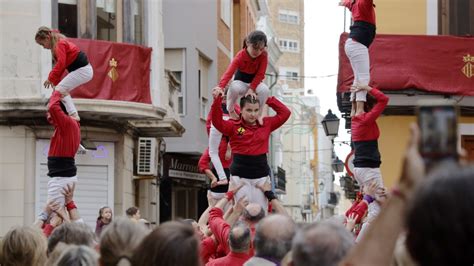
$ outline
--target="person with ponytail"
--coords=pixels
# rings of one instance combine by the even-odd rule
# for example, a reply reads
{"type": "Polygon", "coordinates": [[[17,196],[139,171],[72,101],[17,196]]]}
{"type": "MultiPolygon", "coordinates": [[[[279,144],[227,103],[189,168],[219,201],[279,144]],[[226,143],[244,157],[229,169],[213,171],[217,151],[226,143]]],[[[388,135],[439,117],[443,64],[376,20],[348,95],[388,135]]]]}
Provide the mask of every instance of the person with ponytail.
{"type": "Polygon", "coordinates": [[[45,49],[51,50],[52,57],[55,64],[53,68],[50,72],[47,79],[44,83],[45,88],[53,87],[56,90],[60,92],[62,96],[61,100],[65,106],[68,114],[78,121],[80,120],[77,110],[71,98],[70,93],[73,89],[91,80],[93,76],[93,70],[85,53],[78,48],[75,44],[67,40],[67,38],[56,30],[51,29],[45,26],[41,26],[37,31],[35,35],[35,41],[45,49]],[[66,69],[68,73],[62,80],[61,78],[66,69]]]}
{"type": "Polygon", "coordinates": [[[258,121],[261,125],[263,122],[263,117],[266,113],[267,106],[265,104],[270,92],[268,86],[263,82],[268,62],[268,55],[266,51],[267,43],[267,36],[261,31],[257,30],[250,33],[243,42],[243,49],[239,51],[232,61],[223,75],[216,89],[223,91],[233,76],[235,77],[230,84],[227,94],[227,109],[231,118],[237,120],[239,119],[239,115],[235,111],[234,107],[240,97],[245,97],[250,95],[252,98],[257,99],[261,107],[259,114],[258,121]]]}

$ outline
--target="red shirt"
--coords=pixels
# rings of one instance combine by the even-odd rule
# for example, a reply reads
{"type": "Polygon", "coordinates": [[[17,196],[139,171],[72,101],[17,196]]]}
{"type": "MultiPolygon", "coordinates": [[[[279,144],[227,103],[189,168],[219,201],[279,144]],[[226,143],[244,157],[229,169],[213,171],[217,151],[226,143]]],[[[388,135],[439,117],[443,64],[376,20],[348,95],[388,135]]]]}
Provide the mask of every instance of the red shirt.
{"type": "Polygon", "coordinates": [[[200,252],[201,260],[202,258],[203,263],[207,263],[209,260],[209,259],[214,257],[216,253],[217,249],[217,246],[214,240],[210,237],[207,237],[203,239],[200,244],[201,247],[200,252]]]}
{"type": "MultiPolygon", "coordinates": [[[[230,252],[229,244],[228,242],[231,226],[223,219],[223,210],[219,208],[213,207],[209,212],[209,227],[214,235],[218,243],[225,249],[226,253],[230,252]]],[[[253,241],[255,234],[255,227],[251,226],[250,230],[251,236],[251,243],[248,255],[251,257],[254,255],[253,241]]]]}
{"type": "Polygon", "coordinates": [[[377,89],[373,88],[369,93],[374,96],[377,100],[377,102],[373,108],[369,112],[358,115],[352,117],[351,128],[352,141],[363,141],[376,140],[380,137],[380,132],[376,122],[376,120],[384,110],[388,103],[389,98],[377,89]]]}
{"type": "Polygon", "coordinates": [[[206,265],[207,266],[239,266],[243,265],[246,261],[252,257],[247,253],[236,253],[231,251],[229,254],[224,257],[217,259],[209,261],[206,265]]]}
{"type": "MultiPolygon", "coordinates": [[[[210,130],[212,125],[212,111],[210,111],[206,120],[206,128],[208,136],[210,134],[210,130]]],[[[234,109],[237,115],[240,115],[240,106],[237,104],[235,104],[234,107],[234,109]]],[[[230,115],[228,114],[224,114],[223,112],[223,117],[227,117],[230,115]]]]}
{"type": "Polygon", "coordinates": [[[65,157],[74,158],[80,144],[81,139],[79,122],[64,113],[60,107],[61,93],[58,91],[54,91],[50,99],[48,111],[51,117],[50,121],[53,125],[55,129],[51,139],[48,157],[65,157]]]}
{"type": "Polygon", "coordinates": [[[256,87],[261,83],[265,76],[265,72],[267,67],[268,61],[268,56],[266,51],[262,52],[258,57],[254,58],[250,56],[245,48],[240,51],[237,54],[233,59],[226,71],[221,78],[218,86],[221,88],[225,88],[237,69],[242,72],[249,74],[256,74],[250,85],[249,85],[251,89],[256,90],[256,87]]]}
{"type": "Polygon", "coordinates": [[[54,53],[56,58],[56,63],[53,69],[49,72],[48,80],[52,82],[55,86],[59,83],[64,72],[69,65],[76,60],[80,50],[76,45],[70,42],[65,39],[60,39],[56,44],[54,49],[54,53]]]}
{"type": "Polygon", "coordinates": [[[373,0],[345,0],[344,2],[344,6],[348,8],[351,12],[352,13],[353,21],[362,21],[370,23],[374,25],[376,25],[376,20],[375,9],[373,4],[373,0]]]}
{"type": "Polygon", "coordinates": [[[242,120],[234,120],[224,121],[222,118],[222,114],[221,105],[222,97],[217,97],[212,104],[212,123],[217,129],[225,135],[230,137],[230,143],[233,154],[250,155],[259,155],[268,153],[269,139],[271,132],[275,130],[285,123],[291,115],[291,111],[282,103],[274,97],[269,97],[266,103],[276,112],[276,116],[265,117],[263,126],[257,123],[256,125],[248,125],[242,120]]]}

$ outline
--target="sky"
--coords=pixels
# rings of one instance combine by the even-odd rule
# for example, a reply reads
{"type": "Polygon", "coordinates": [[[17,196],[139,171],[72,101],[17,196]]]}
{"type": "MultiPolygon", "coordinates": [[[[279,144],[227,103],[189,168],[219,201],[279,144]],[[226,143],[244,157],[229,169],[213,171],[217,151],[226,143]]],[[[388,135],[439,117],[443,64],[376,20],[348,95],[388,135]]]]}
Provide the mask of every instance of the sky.
{"type": "Polygon", "coordinates": [[[350,151],[350,147],[338,141],[350,141],[350,136],[344,128],[345,122],[342,118],[337,106],[336,93],[338,65],[338,50],[339,36],[344,30],[344,8],[338,6],[339,0],[304,0],[305,10],[305,76],[316,76],[321,78],[305,78],[305,87],[314,90],[320,101],[320,112],[324,117],[330,108],[340,119],[339,135],[335,140],[335,150],[338,157],[344,161],[347,155],[350,151]],[[335,75],[330,77],[323,77],[329,75],[335,75]]]}

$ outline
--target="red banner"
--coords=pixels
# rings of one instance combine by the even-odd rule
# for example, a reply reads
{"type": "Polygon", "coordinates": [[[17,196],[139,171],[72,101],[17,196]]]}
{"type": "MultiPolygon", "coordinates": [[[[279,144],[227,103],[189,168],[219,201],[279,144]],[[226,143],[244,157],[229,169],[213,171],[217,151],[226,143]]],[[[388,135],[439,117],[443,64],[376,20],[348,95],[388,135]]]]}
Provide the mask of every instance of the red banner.
{"type": "Polygon", "coordinates": [[[73,90],[72,95],[73,98],[103,99],[108,100],[127,101],[151,104],[150,83],[150,74],[151,48],[128,44],[104,41],[100,41],[87,39],[69,39],[79,47],[82,51],[86,53],[94,71],[93,79],[89,82],[73,90]]]}
{"type": "MultiPolygon", "coordinates": [[[[389,35],[377,34],[375,40],[369,50],[371,66],[371,85],[384,90],[393,90],[416,89],[431,92],[458,95],[474,96],[474,38],[470,37],[402,35],[389,35]]],[[[339,67],[337,92],[346,92],[352,84],[354,78],[351,66],[344,50],[344,44],[348,37],[348,33],[343,33],[340,38],[339,47],[339,67]]]]}

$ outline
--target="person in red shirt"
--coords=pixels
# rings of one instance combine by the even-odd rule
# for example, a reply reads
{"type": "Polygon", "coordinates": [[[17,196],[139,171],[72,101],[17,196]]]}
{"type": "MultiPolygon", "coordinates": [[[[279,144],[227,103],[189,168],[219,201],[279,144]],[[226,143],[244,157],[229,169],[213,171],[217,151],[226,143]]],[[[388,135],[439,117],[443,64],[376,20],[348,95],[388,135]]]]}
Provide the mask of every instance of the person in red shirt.
{"type": "Polygon", "coordinates": [[[264,125],[260,124],[257,119],[260,109],[259,102],[249,95],[241,98],[240,104],[241,108],[241,119],[226,121],[222,119],[222,113],[221,106],[223,91],[217,87],[213,92],[215,98],[211,108],[213,125],[223,134],[230,138],[230,143],[234,158],[231,167],[231,181],[237,186],[242,184],[245,186],[236,193],[236,201],[239,201],[242,197],[246,196],[249,202],[257,203],[261,205],[263,209],[267,209],[268,202],[264,194],[256,185],[262,185],[269,179],[270,169],[268,163],[266,154],[268,150],[270,134],[286,122],[291,115],[291,111],[282,103],[274,97],[269,97],[266,103],[276,111],[276,116],[264,117],[264,125]]]}
{"type": "Polygon", "coordinates": [[[237,221],[230,230],[228,242],[229,243],[230,251],[227,255],[221,258],[210,260],[205,266],[238,266],[243,265],[250,257],[249,253],[251,238],[251,233],[249,227],[245,222],[241,221],[237,221]]]}
{"type": "Polygon", "coordinates": [[[48,202],[57,202],[64,207],[65,199],[62,193],[68,186],[73,186],[77,181],[77,170],[74,158],[81,142],[80,126],[79,122],[67,114],[67,112],[61,101],[62,94],[55,89],[49,101],[48,106],[47,118],[48,122],[54,126],[54,132],[52,136],[48,153],[48,175],[50,179],[48,183],[48,202]]]}
{"type": "MultiPolygon", "coordinates": [[[[354,23],[350,28],[350,33],[345,45],[345,51],[351,64],[354,74],[354,78],[353,85],[367,86],[370,81],[370,65],[369,52],[368,50],[376,35],[376,25],[375,6],[372,0],[344,0],[339,3],[339,5],[344,6],[351,11],[354,23]]],[[[351,97],[352,107],[351,116],[354,115],[356,107],[361,106],[362,108],[366,99],[366,91],[361,91],[356,93],[351,93],[351,97]]]]}
{"type": "Polygon", "coordinates": [[[223,75],[218,85],[215,89],[219,89],[223,91],[228,84],[234,74],[234,80],[230,83],[227,95],[227,108],[232,119],[239,119],[238,114],[234,111],[234,106],[237,102],[238,98],[249,95],[254,98],[258,98],[259,103],[262,108],[259,113],[259,119],[261,125],[263,122],[263,117],[266,113],[265,103],[270,94],[268,86],[262,82],[265,77],[265,73],[268,62],[268,55],[266,51],[267,43],[267,36],[261,31],[258,30],[250,32],[243,42],[243,49],[239,51],[232,61],[223,75]]]}
{"type": "MultiPolygon", "coordinates": [[[[389,98],[377,89],[369,86],[361,86],[354,90],[363,90],[369,93],[363,109],[357,108],[355,115],[351,119],[351,129],[352,139],[354,146],[354,177],[363,191],[371,182],[375,183],[377,189],[383,189],[383,182],[382,175],[380,170],[381,158],[378,146],[378,140],[380,133],[376,120],[381,114],[388,104],[389,98]]],[[[373,220],[380,211],[380,205],[375,201],[368,205],[368,219],[373,220]]]]}
{"type": "MultiPolygon", "coordinates": [[[[210,166],[211,160],[208,149],[207,147],[201,156],[198,163],[198,167],[200,172],[205,174],[211,181],[210,192],[212,198],[216,200],[223,198],[228,190],[228,184],[218,185],[216,168],[210,166]]],[[[232,161],[230,160],[223,160],[224,164],[223,169],[225,173],[227,182],[230,175],[230,170],[229,168],[232,161]]],[[[219,149],[219,156],[220,158],[222,153],[225,154],[228,146],[228,142],[223,138],[220,144],[219,149]]]]}
{"type": "Polygon", "coordinates": [[[76,45],[68,41],[64,35],[60,34],[58,30],[53,30],[42,25],[38,30],[35,36],[35,41],[44,48],[51,50],[53,60],[55,63],[54,67],[50,72],[48,78],[44,83],[44,88],[54,87],[64,96],[62,100],[66,108],[68,114],[72,116],[77,120],[80,119],[76,108],[69,93],[75,88],[91,80],[93,76],[93,70],[85,53],[80,50],[76,45]],[[67,69],[68,73],[63,79],[60,79],[67,69]]]}

